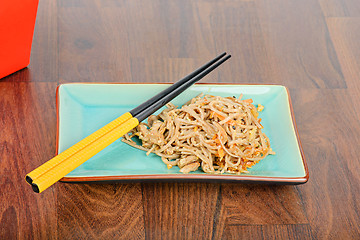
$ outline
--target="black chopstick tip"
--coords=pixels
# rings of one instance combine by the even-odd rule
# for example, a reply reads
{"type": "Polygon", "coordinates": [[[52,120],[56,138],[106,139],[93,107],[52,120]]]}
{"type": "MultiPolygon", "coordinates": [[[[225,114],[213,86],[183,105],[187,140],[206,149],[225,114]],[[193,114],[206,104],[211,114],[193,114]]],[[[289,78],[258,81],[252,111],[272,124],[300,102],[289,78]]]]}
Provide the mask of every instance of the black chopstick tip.
{"type": "Polygon", "coordinates": [[[27,176],[26,177],[26,182],[29,182],[27,183],[32,184],[33,181],[31,177],[27,176]]]}
{"type": "Polygon", "coordinates": [[[38,186],[35,184],[31,184],[32,188],[35,193],[39,193],[40,192],[38,186]]]}

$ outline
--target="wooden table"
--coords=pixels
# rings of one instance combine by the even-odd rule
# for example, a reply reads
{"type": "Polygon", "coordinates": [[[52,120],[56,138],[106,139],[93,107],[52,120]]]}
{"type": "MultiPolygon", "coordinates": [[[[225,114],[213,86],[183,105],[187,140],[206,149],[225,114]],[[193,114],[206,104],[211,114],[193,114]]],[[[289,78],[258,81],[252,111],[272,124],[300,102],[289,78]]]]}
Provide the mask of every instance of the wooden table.
{"type": "Polygon", "coordinates": [[[360,0],[250,0],[246,1],[224,0],[123,1],[119,0],[40,0],[32,51],[31,63],[28,68],[0,80],[0,239],[263,239],[360,239],[360,160],[359,156],[360,132],[360,0]],[[205,82],[260,83],[282,84],[289,87],[299,132],[310,173],[310,180],[305,185],[292,186],[245,184],[192,183],[72,184],[58,183],[41,194],[34,194],[23,178],[26,174],[52,157],[55,153],[56,121],[55,90],[58,84],[72,82],[174,82],[222,51],[232,53],[232,59],[202,81],[205,82]]]}

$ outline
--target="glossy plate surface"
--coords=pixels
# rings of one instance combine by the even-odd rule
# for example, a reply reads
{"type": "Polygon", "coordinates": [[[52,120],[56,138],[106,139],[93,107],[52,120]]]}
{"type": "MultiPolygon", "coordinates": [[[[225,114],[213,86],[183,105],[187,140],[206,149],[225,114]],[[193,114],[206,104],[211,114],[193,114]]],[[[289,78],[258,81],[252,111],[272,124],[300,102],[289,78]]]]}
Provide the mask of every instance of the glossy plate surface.
{"type": "MultiPolygon", "coordinates": [[[[214,180],[254,182],[269,182],[293,184],[305,183],[308,179],[308,171],[293,119],[290,98],[287,90],[284,86],[272,85],[200,84],[196,84],[177,97],[172,102],[179,106],[201,93],[222,96],[238,96],[242,93],[244,98],[253,98],[255,106],[261,104],[266,107],[260,114],[265,133],[269,137],[272,148],[277,154],[265,158],[248,171],[249,173],[240,175],[224,174],[206,174],[199,170],[193,173],[187,174],[180,173],[178,167],[168,168],[155,153],[146,156],[145,152],[134,148],[118,140],[77,168],[61,180],[68,182],[80,182],[118,180],[169,180],[173,179],[184,180],[214,180]]],[[[57,151],[61,152],[124,113],[135,107],[169,86],[168,84],[80,84],[64,84],[59,86],[57,92],[58,133],[57,144],[57,151]]]]}

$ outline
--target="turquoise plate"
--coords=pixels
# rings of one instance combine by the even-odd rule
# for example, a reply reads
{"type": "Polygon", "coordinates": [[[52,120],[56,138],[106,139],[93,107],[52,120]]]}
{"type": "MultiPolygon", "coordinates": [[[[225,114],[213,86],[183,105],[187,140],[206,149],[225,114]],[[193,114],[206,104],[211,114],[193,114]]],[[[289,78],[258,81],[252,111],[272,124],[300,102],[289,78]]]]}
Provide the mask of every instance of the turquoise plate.
{"type": "MultiPolygon", "coordinates": [[[[64,177],[61,181],[68,182],[92,182],[114,180],[124,181],[131,180],[207,180],[253,182],[267,182],[293,184],[300,184],[308,181],[308,171],[293,119],[290,98],[286,87],[277,85],[251,85],[217,84],[196,84],[184,92],[171,102],[179,106],[201,93],[222,96],[238,96],[242,93],[245,98],[252,98],[255,105],[261,103],[265,108],[260,114],[265,133],[269,137],[272,148],[277,155],[268,156],[250,169],[248,173],[239,175],[227,174],[205,174],[201,170],[188,174],[181,174],[178,167],[168,168],[157,155],[153,154],[146,156],[145,152],[134,148],[124,143],[119,139],[102,151],[64,177]]],[[[61,152],[124,113],[135,107],[170,85],[168,84],[91,84],[76,83],[60,85],[57,90],[58,135],[57,142],[57,151],[61,152]]]]}

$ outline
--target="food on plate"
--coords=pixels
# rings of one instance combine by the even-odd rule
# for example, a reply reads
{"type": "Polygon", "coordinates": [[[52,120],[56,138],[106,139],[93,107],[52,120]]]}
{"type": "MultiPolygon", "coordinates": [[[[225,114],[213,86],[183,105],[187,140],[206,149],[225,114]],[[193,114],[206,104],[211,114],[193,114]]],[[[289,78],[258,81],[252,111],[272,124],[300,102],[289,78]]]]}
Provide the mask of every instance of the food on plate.
{"type": "Polygon", "coordinates": [[[201,94],[188,102],[179,108],[171,103],[166,104],[167,108],[158,115],[151,115],[148,119],[148,123],[141,123],[129,133],[125,135],[122,141],[136,148],[146,151],[148,156],[151,152],[159,155],[168,168],[175,166],[179,167],[181,173],[188,173],[192,171],[196,171],[199,167],[206,173],[232,173],[239,174],[247,172],[247,169],[251,167],[270,154],[276,154],[271,150],[269,138],[262,131],[261,118],[258,118],[259,113],[265,108],[260,104],[255,107],[252,99],[246,99],[242,100],[242,94],[239,98],[231,97],[224,97],[208,95],[204,96],[201,94]],[[133,140],[134,136],[141,140],[141,145],[136,144],[133,140]]]}

